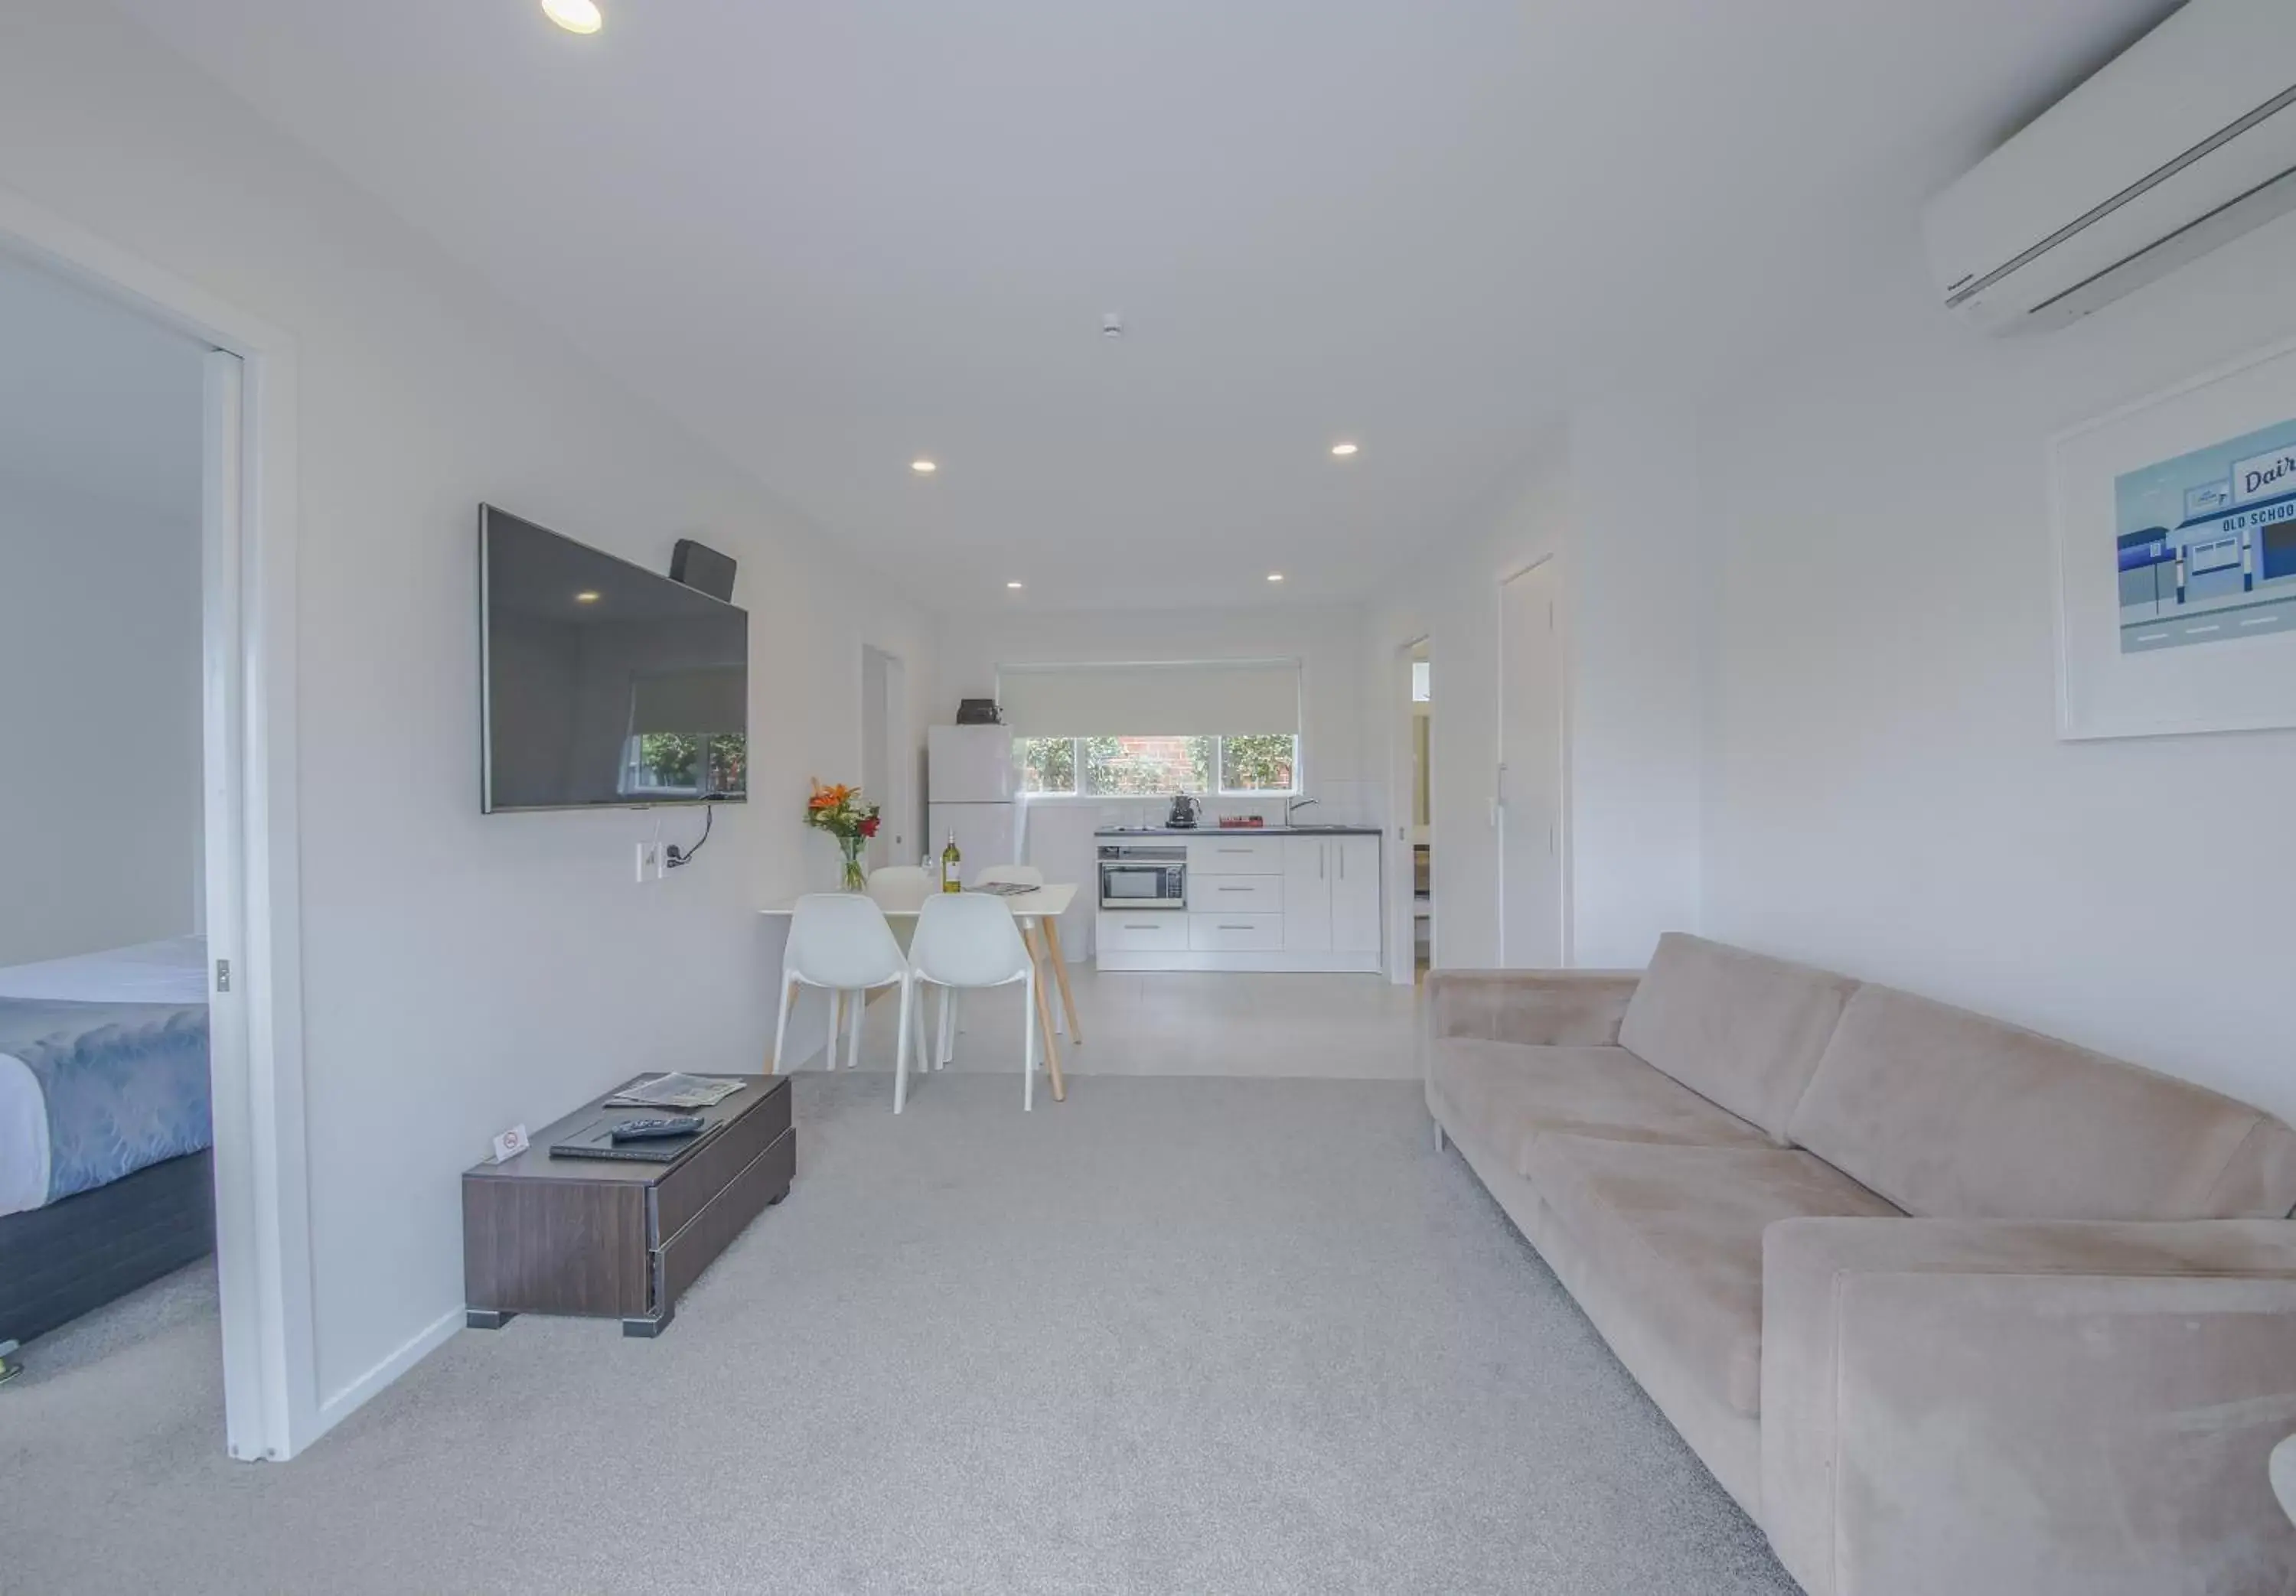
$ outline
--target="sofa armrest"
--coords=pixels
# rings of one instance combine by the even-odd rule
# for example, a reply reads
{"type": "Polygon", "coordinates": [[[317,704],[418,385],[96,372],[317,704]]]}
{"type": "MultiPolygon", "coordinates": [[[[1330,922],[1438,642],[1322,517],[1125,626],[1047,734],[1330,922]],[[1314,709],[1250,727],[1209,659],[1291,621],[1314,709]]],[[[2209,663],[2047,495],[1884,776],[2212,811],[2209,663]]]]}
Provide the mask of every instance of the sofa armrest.
{"type": "Polygon", "coordinates": [[[1615,1044],[1625,1010],[1642,978],[1642,971],[1574,970],[1439,970],[1427,975],[1425,1012],[1429,1039],[1458,1036],[1533,1045],[1603,1045],[1615,1044]]]}
{"type": "Polygon", "coordinates": [[[2274,1589],[2296,1561],[2296,1529],[2273,1503],[2267,1457],[2296,1421],[2296,1222],[2267,1220],[2147,1224],[1825,1218],[1782,1220],[1765,1230],[1760,1404],[1763,1524],[1785,1566],[1813,1596],[1895,1596],[1898,1592],[2016,1591],[2026,1596],[2274,1589]]]}

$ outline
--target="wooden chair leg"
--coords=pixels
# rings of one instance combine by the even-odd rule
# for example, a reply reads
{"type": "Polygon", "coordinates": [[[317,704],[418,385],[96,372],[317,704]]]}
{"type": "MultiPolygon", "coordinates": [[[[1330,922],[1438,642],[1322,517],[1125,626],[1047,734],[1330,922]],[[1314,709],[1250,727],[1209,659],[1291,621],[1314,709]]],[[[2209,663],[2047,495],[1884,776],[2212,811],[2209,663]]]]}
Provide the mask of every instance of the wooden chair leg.
{"type": "Polygon", "coordinates": [[[780,1073],[783,1054],[785,1044],[788,1018],[792,1003],[795,984],[784,978],[781,985],[775,1035],[768,1060],[768,1073],[776,1075],[780,1073]]]}
{"type": "Polygon", "coordinates": [[[1067,1035],[1071,1044],[1081,1044],[1082,1040],[1078,1016],[1057,930],[1057,917],[1046,916],[1040,922],[1054,975],[1057,984],[1067,1023],[1067,1035]]]}
{"type": "MultiPolygon", "coordinates": [[[[1037,960],[1037,975],[1032,983],[1034,1007],[1043,1030],[1042,1043],[1054,1101],[1065,1101],[1065,1089],[1051,1016],[1041,959],[1037,960]]],[[[1024,944],[1029,944],[1032,958],[1037,955],[1037,947],[1024,933],[1024,944]]]]}

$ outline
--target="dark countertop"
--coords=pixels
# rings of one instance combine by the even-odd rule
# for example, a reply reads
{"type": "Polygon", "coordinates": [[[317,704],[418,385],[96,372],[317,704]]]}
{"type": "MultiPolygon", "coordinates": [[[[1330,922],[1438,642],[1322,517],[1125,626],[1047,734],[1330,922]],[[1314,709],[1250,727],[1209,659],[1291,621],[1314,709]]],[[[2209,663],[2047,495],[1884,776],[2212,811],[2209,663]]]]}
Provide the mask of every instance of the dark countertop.
{"type": "Polygon", "coordinates": [[[1257,827],[1232,827],[1201,826],[1194,828],[1160,827],[1141,829],[1103,828],[1095,831],[1095,838],[1164,837],[1189,839],[1298,835],[1382,835],[1382,828],[1368,825],[1285,827],[1277,824],[1257,827]]]}

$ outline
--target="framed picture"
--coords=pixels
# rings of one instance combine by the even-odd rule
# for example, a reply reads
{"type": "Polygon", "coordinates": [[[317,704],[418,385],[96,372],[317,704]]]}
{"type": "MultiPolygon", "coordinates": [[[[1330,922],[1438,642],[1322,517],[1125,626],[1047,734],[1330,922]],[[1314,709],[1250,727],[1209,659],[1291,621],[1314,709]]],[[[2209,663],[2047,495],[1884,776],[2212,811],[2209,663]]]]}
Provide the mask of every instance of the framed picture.
{"type": "Polygon", "coordinates": [[[2050,444],[2057,591],[2059,736],[2070,740],[2296,727],[2296,343],[2281,346],[2057,436],[2050,444]]]}

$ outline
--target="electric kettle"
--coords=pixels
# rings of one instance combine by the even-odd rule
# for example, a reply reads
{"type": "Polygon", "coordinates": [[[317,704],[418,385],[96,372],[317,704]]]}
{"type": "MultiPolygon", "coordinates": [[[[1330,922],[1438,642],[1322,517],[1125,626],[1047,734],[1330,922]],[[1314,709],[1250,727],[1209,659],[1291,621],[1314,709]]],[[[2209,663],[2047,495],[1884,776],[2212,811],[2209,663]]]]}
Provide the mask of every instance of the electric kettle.
{"type": "Polygon", "coordinates": [[[1201,809],[1199,799],[1185,794],[1175,794],[1166,823],[1168,829],[1193,829],[1198,826],[1201,809]]]}

